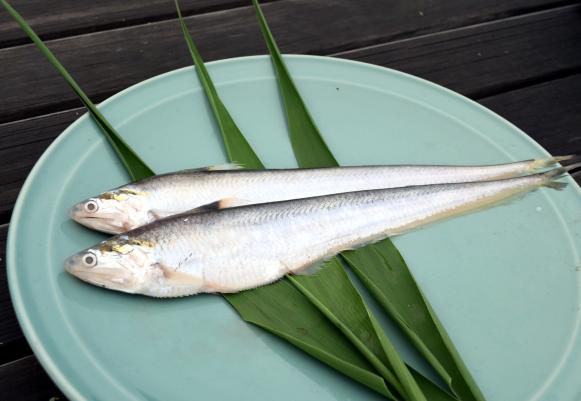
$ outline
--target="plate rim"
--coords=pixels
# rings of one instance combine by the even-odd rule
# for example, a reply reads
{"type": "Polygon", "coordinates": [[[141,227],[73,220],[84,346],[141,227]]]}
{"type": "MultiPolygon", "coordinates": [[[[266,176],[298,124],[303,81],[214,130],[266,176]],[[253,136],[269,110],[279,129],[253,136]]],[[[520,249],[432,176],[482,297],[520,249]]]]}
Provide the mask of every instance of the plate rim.
{"type": "MultiPolygon", "coordinates": [[[[19,221],[22,214],[22,203],[30,189],[33,180],[40,170],[46,159],[52,154],[54,150],[77,126],[90,117],[89,113],[85,112],[63,130],[52,142],[34,164],[20,190],[9,221],[6,249],[6,266],[8,286],[11,302],[20,327],[35,356],[44,370],[62,392],[69,398],[73,400],[90,400],[87,396],[80,392],[74,382],[64,375],[58,364],[46,349],[41,338],[35,330],[25,307],[16,276],[16,261],[14,260],[16,251],[16,238],[19,227],[19,221]]],[[[525,136],[538,151],[546,156],[550,156],[549,152],[522,130],[503,117],[473,100],[457,92],[425,79],[394,69],[364,62],[327,56],[295,54],[286,54],[282,56],[287,60],[298,59],[313,60],[334,63],[352,64],[359,67],[391,74],[442,91],[447,95],[454,97],[470,104],[502,124],[521,135],[525,136]]],[[[132,85],[118,92],[99,103],[97,107],[101,109],[129,92],[187,70],[195,70],[195,66],[191,65],[172,70],[149,78],[132,85]]],[[[209,70],[218,65],[266,59],[271,59],[268,54],[259,55],[235,57],[205,63],[209,70]]],[[[581,196],[581,189],[579,185],[570,185],[576,189],[577,194],[581,196]]]]}

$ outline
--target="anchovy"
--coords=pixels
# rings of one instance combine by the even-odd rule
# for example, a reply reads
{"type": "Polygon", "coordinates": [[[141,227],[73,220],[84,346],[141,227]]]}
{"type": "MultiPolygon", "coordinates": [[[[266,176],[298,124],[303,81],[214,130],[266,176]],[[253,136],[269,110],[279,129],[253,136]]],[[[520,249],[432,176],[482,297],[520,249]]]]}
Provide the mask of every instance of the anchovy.
{"type": "Polygon", "coordinates": [[[224,170],[222,166],[207,169],[189,170],[156,176],[111,190],[77,204],[71,210],[71,217],[76,221],[90,228],[109,233],[116,234],[127,231],[166,217],[202,207],[211,208],[220,208],[280,201],[356,191],[433,184],[483,181],[513,177],[530,173],[553,165],[570,157],[557,157],[543,160],[531,160],[506,164],[482,166],[432,166],[412,165],[273,170],[224,170]]]}
{"type": "Polygon", "coordinates": [[[218,211],[184,214],[165,219],[114,237],[70,257],[65,263],[65,269],[78,278],[92,284],[115,290],[157,297],[173,297],[204,293],[232,293],[264,285],[275,281],[287,274],[310,273],[325,260],[342,251],[355,248],[453,216],[484,208],[544,186],[562,190],[567,184],[554,180],[564,173],[565,169],[555,169],[548,172],[503,180],[472,183],[444,184],[354,192],[287,201],[230,208],[218,211]]]}

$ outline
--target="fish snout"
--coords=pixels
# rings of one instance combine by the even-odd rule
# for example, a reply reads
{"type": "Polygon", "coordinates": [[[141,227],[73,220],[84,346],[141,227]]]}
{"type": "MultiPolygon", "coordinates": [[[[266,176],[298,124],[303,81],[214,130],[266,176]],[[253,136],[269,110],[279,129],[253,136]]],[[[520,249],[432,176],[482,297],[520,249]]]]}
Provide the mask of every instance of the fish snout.
{"type": "Polygon", "coordinates": [[[75,219],[80,216],[83,211],[83,207],[81,203],[77,203],[70,208],[69,213],[69,217],[72,217],[70,218],[75,219]]]}
{"type": "Polygon", "coordinates": [[[64,267],[67,272],[73,275],[74,275],[80,270],[81,264],[81,259],[80,255],[76,254],[67,258],[64,263],[64,267]]]}

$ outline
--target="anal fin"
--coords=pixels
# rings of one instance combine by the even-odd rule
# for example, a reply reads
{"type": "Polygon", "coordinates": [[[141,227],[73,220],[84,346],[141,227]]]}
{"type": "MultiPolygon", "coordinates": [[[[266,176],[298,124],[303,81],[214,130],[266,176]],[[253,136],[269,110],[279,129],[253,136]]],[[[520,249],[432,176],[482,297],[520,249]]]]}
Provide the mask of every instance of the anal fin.
{"type": "Polygon", "coordinates": [[[299,268],[292,271],[292,274],[297,275],[306,276],[310,275],[314,275],[320,272],[321,269],[327,260],[320,260],[313,263],[299,268]]]}

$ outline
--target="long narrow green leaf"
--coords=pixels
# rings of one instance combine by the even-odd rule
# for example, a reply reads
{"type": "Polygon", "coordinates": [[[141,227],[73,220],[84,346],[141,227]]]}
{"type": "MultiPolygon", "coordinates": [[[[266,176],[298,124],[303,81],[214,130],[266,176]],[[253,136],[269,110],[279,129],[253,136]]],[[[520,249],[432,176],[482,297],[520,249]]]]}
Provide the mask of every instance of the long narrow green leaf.
{"type": "MultiPolygon", "coordinates": [[[[398,323],[445,381],[460,400],[465,401],[474,400],[483,401],[484,398],[439,321],[423,296],[402,257],[390,240],[386,239],[380,243],[355,251],[344,253],[345,259],[386,310],[398,323]]],[[[291,139],[296,158],[301,167],[311,167],[334,166],[338,164],[323,140],[299,93],[285,64],[257,0],[252,0],[259,20],[261,29],[271,55],[274,69],[278,79],[281,96],[284,102],[291,139]]]]}
{"type": "MultiPolygon", "coordinates": [[[[407,368],[391,344],[382,332],[349,279],[336,261],[331,261],[323,271],[325,277],[290,277],[289,280],[328,318],[342,331],[392,386],[403,394],[408,393],[413,400],[424,400],[422,393],[417,387],[407,368]],[[403,389],[391,370],[406,381],[403,389]],[[343,308],[347,304],[352,308],[343,308]]],[[[178,0],[175,0],[181,27],[204,89],[218,121],[222,136],[227,144],[234,142],[240,145],[228,151],[229,159],[251,166],[262,167],[262,164],[247,142],[222,103],[180,13],[178,0]],[[220,118],[226,121],[220,122],[220,118]]],[[[313,352],[305,348],[305,344],[298,343],[290,337],[273,328],[272,320],[280,316],[280,311],[274,308],[269,315],[262,315],[261,326],[294,343],[308,352],[313,352]]],[[[422,380],[422,388],[427,388],[433,399],[451,400],[448,395],[437,387],[426,384],[426,380],[417,372],[411,372],[414,377],[421,376],[422,380]]],[[[254,291],[269,291],[265,289],[258,289],[251,292],[244,292],[245,296],[254,298],[254,291]]],[[[261,303],[261,310],[272,308],[272,303],[261,303]]],[[[236,307],[239,311],[244,308],[244,304],[237,304],[236,307]]],[[[231,302],[240,296],[236,295],[228,298],[231,302]]],[[[284,313],[286,320],[292,314],[284,313]]],[[[243,315],[246,320],[251,321],[250,317],[243,315]]],[[[290,327],[298,327],[295,323],[290,327]]],[[[333,353],[333,347],[328,351],[333,353]]],[[[274,303],[279,302],[273,298],[274,303]]]]}
{"type": "MultiPolygon", "coordinates": [[[[373,366],[390,385],[400,393],[404,393],[399,381],[388,367],[390,362],[383,352],[379,338],[370,334],[374,329],[368,316],[369,312],[350,281],[342,269],[335,269],[331,266],[323,269],[325,278],[287,278],[278,283],[239,294],[227,295],[226,299],[234,306],[245,320],[252,322],[284,338],[300,348],[353,378],[361,381],[360,370],[360,360],[354,361],[352,354],[344,354],[345,346],[337,348],[334,344],[347,340],[337,329],[324,331],[320,330],[322,320],[329,324],[325,316],[338,326],[348,339],[355,344],[355,348],[364,354],[373,366]],[[303,338],[297,339],[297,327],[302,328],[302,332],[309,333],[308,342],[303,338]],[[337,295],[331,298],[329,294],[340,294],[345,297],[337,303],[337,295]],[[341,306],[345,304],[352,306],[351,313],[344,313],[347,309],[341,306]],[[335,302],[334,308],[329,308],[327,304],[335,302]],[[314,285],[317,281],[327,286],[314,285]],[[355,328],[351,323],[357,321],[355,328]],[[366,340],[360,340],[364,334],[366,340]],[[343,313],[337,317],[336,312],[343,313]]],[[[176,8],[183,33],[201,82],[224,140],[228,156],[231,160],[253,168],[263,168],[263,165],[244,137],[221,101],[198,51],[183,20],[179,7],[179,1],[175,0],[176,8]]],[[[383,394],[395,398],[385,385],[381,388],[383,394]]],[[[377,383],[372,381],[376,389],[377,383]]]]}
{"type": "Polygon", "coordinates": [[[84,105],[88,110],[95,122],[101,129],[110,144],[118,155],[124,155],[120,159],[127,170],[132,180],[138,180],[153,175],[153,171],[149,168],[115,130],[91,101],[64,67],[53,54],[16,10],[10,6],[8,2],[4,0],[0,0],[0,3],[21,27],[54,67],[68,83],[84,105]]]}
{"type": "Polygon", "coordinates": [[[468,371],[445,330],[417,285],[402,257],[391,241],[385,240],[361,250],[344,252],[343,256],[358,276],[383,307],[398,323],[414,344],[451,388],[460,400],[484,400],[476,384],[470,375],[461,373],[468,371]]]}
{"type": "Polygon", "coordinates": [[[314,276],[291,276],[290,279],[305,296],[330,320],[338,327],[384,378],[397,389],[400,394],[406,394],[410,400],[426,400],[419,388],[406,386],[408,382],[415,383],[412,375],[389,340],[384,336],[381,328],[376,324],[376,320],[351,282],[337,258],[333,258],[331,261],[327,262],[319,274],[314,276]]]}
{"type": "Polygon", "coordinates": [[[337,331],[337,328],[292,285],[289,280],[285,279],[271,285],[235,294],[228,295],[227,299],[246,321],[254,324],[282,338],[323,362],[349,377],[393,400],[399,400],[389,388],[382,376],[378,375],[373,367],[358,351],[347,338],[337,331]]]}
{"type": "MultiPolygon", "coordinates": [[[[316,167],[322,165],[337,165],[337,162],[320,135],[316,126],[296,88],[284,63],[277,45],[273,38],[257,1],[253,0],[261,29],[271,55],[287,117],[291,141],[296,158],[300,167],[316,167]],[[316,149],[315,153],[308,152],[310,148],[316,149]]],[[[371,321],[370,331],[374,334],[371,338],[377,339],[383,355],[387,357],[388,361],[385,365],[390,366],[403,387],[403,393],[413,400],[424,400],[425,396],[410,372],[389,341],[383,334],[378,334],[378,327],[374,327],[371,321]]],[[[316,281],[311,290],[321,295],[321,290],[325,288],[325,282],[316,281]]],[[[352,319],[347,321],[351,323],[350,331],[355,332],[357,323],[362,324],[352,319]]],[[[326,298],[330,300],[329,306],[334,304],[332,294],[326,293],[326,298]]],[[[359,295],[353,287],[352,299],[354,294],[359,295]]],[[[384,372],[374,364],[379,371],[386,377],[384,372]]],[[[340,295],[346,294],[344,288],[340,295]]],[[[364,313],[361,309],[358,316],[364,313]]],[[[366,310],[364,304],[362,309],[366,310]]],[[[378,355],[377,350],[374,355],[378,355]]],[[[373,320],[372,316],[368,317],[373,320]]]]}
{"type": "Polygon", "coordinates": [[[292,79],[283,60],[277,45],[271,34],[261,9],[257,1],[252,0],[258,17],[260,26],[272,59],[286,115],[286,120],[289,128],[291,145],[298,163],[300,167],[308,168],[324,166],[334,166],[338,164],[321,136],[292,79]],[[312,148],[319,151],[309,152],[304,150],[312,148]]]}
{"type": "MultiPolygon", "coordinates": [[[[304,277],[290,278],[291,282],[326,316],[349,338],[391,385],[401,393],[407,392],[415,400],[425,400],[418,387],[407,383],[415,383],[408,370],[386,338],[377,334],[378,326],[372,322],[375,321],[342,269],[326,268],[324,280],[304,277]],[[351,314],[345,313],[348,309],[340,306],[343,302],[337,302],[336,294],[346,295],[336,289],[344,287],[351,296],[346,298],[352,301],[347,303],[352,307],[351,314]],[[405,392],[387,366],[406,380],[405,392]]],[[[190,36],[179,9],[179,2],[175,0],[182,29],[193,60],[198,68],[198,73],[226,144],[234,142],[240,145],[236,147],[226,147],[230,159],[261,168],[262,165],[225,108],[217,93],[201,57],[190,36]]],[[[280,316],[280,311],[274,308],[269,315],[262,315],[261,326],[299,346],[306,351],[312,353],[313,349],[307,349],[303,343],[299,343],[291,337],[274,328],[272,320],[280,316]]],[[[424,379],[422,387],[429,387],[431,393],[437,394],[440,399],[446,399],[447,394],[432,386],[427,386],[424,379]]],[[[255,302],[254,291],[266,291],[260,289],[244,293],[255,302]]],[[[272,303],[260,303],[260,309],[272,308],[272,303]]],[[[236,304],[238,311],[244,308],[244,304],[236,304]]],[[[239,296],[228,297],[231,302],[239,296]]],[[[250,317],[243,315],[247,321],[251,321],[250,317]]],[[[288,319],[289,313],[282,315],[288,319]]],[[[414,376],[419,374],[413,372],[414,376]]]]}
{"type": "Polygon", "coordinates": [[[210,77],[202,59],[183,19],[181,13],[178,0],[175,0],[175,4],[183,34],[194,63],[196,67],[201,83],[213,112],[220,131],[227,155],[231,161],[242,164],[247,168],[257,169],[264,168],[264,166],[252,149],[222,102],[210,77]]]}

